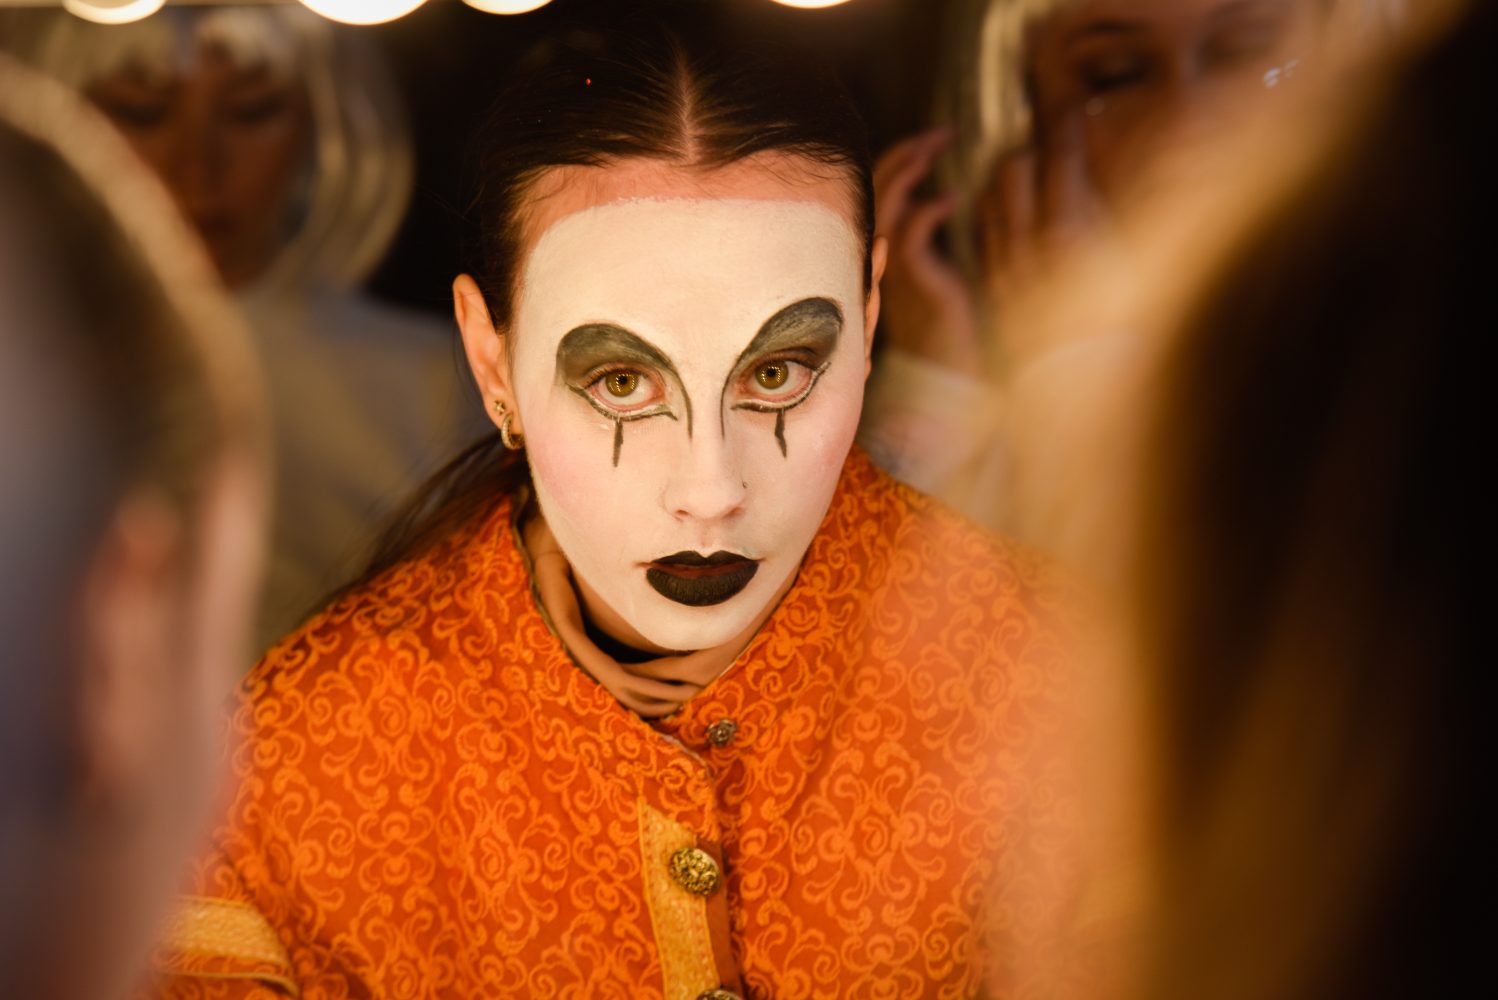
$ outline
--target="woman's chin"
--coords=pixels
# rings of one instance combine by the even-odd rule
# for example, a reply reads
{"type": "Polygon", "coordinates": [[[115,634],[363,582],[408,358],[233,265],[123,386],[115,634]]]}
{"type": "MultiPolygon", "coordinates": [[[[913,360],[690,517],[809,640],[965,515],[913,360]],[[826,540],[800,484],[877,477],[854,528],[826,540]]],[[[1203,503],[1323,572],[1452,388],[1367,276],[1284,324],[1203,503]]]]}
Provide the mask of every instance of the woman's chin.
{"type": "Polygon", "coordinates": [[[745,592],[719,605],[694,607],[677,603],[659,595],[651,594],[648,608],[644,608],[628,622],[650,643],[663,650],[686,652],[719,647],[733,641],[752,626],[764,609],[763,596],[745,592]]]}

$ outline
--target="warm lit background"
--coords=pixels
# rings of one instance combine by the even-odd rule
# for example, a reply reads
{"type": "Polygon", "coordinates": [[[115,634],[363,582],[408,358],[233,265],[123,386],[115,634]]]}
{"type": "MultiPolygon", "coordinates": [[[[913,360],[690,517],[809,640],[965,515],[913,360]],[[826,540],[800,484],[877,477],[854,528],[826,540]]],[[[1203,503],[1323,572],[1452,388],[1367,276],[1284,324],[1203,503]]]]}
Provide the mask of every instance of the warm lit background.
{"type": "MultiPolygon", "coordinates": [[[[545,34],[586,26],[622,0],[617,0],[496,0],[309,0],[308,6],[366,13],[383,9],[397,13],[393,20],[358,29],[375,35],[386,50],[409,105],[417,159],[416,189],[406,220],[386,260],[373,277],[372,290],[381,297],[440,313],[449,309],[451,277],[457,272],[462,229],[459,217],[466,191],[463,166],[467,137],[510,68],[545,34]],[[500,16],[477,9],[486,5],[494,9],[536,8],[520,14],[500,16]]],[[[853,91],[869,123],[875,150],[926,123],[938,54],[940,21],[951,0],[794,0],[802,9],[774,0],[628,0],[640,6],[692,7],[731,26],[748,23],[795,37],[834,65],[853,91]]],[[[0,35],[39,7],[58,6],[63,0],[0,0],[0,35]]],[[[71,6],[102,15],[157,6],[159,0],[65,0],[71,6]]]]}

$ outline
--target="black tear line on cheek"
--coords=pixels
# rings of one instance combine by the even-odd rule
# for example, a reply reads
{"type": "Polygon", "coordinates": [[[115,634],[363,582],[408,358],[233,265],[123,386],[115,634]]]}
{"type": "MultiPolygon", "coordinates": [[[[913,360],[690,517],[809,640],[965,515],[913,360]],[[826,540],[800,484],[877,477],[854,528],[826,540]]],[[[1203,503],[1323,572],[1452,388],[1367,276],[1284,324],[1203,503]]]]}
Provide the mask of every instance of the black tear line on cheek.
{"type": "Polygon", "coordinates": [[[784,434],[785,418],[785,410],[778,410],[776,416],[776,421],[774,434],[782,453],[783,458],[787,457],[787,446],[784,434]]]}
{"type": "Polygon", "coordinates": [[[622,447],[623,431],[623,424],[656,417],[668,417],[674,421],[679,419],[675,414],[665,410],[648,412],[640,414],[622,416],[607,411],[584,393],[579,393],[585,399],[589,400],[594,407],[615,425],[613,444],[612,465],[617,468],[622,447]]]}

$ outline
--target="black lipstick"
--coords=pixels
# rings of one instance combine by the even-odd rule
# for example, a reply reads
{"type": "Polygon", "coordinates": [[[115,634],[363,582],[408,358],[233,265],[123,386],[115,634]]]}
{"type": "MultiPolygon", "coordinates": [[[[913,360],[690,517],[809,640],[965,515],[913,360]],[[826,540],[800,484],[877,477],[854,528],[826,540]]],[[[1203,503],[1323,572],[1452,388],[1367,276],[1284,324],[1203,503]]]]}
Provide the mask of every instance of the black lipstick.
{"type": "Polygon", "coordinates": [[[758,562],[736,553],[720,551],[705,556],[697,552],[683,551],[652,561],[646,569],[647,582],[661,595],[680,604],[695,607],[713,606],[729,600],[745,588],[757,572],[758,562]]]}

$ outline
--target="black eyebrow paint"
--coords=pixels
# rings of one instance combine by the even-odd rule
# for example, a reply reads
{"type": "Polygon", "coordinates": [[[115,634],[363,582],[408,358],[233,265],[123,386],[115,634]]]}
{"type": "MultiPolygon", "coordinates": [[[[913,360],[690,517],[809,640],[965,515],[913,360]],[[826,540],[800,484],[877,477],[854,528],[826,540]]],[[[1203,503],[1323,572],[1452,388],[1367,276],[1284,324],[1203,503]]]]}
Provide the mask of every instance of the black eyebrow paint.
{"type": "Polygon", "coordinates": [[[688,434],[692,432],[692,411],[690,399],[673,364],[663,352],[633,332],[613,324],[595,323],[576,327],[563,336],[558,345],[556,360],[556,378],[615,424],[612,453],[612,466],[618,468],[622,447],[624,423],[653,416],[666,416],[677,419],[675,414],[665,410],[652,410],[636,415],[626,415],[610,411],[597,402],[588,392],[588,378],[604,366],[627,364],[659,370],[675,381],[686,410],[688,434]]]}
{"type": "MultiPolygon", "coordinates": [[[[754,338],[739,356],[723,388],[724,396],[732,384],[760,359],[777,352],[786,352],[800,355],[804,364],[813,369],[818,377],[827,369],[844,327],[843,313],[835,302],[820,296],[801,300],[783,308],[763,324],[754,338]]],[[[776,407],[747,405],[743,408],[765,410],[774,409],[776,413],[774,435],[784,458],[789,453],[785,437],[785,413],[805,400],[809,394],[809,388],[807,395],[789,405],[776,407]]]]}
{"type": "MultiPolygon", "coordinates": [[[[559,340],[556,356],[556,380],[577,394],[615,425],[612,446],[612,466],[618,468],[622,451],[623,423],[655,416],[678,417],[667,409],[652,409],[639,414],[622,414],[601,404],[588,390],[601,369],[630,365],[657,371],[674,382],[686,410],[688,436],[693,435],[693,403],[673,363],[663,351],[633,332],[612,323],[588,323],[572,329],[559,340]]],[[[721,400],[735,381],[745,375],[748,368],[768,356],[781,352],[814,371],[812,386],[829,365],[845,325],[841,307],[827,298],[811,297],[786,306],[766,321],[736,360],[720,395],[720,424],[727,419],[721,400]]],[[[811,392],[809,386],[804,396],[786,405],[741,403],[741,408],[775,412],[774,436],[783,457],[789,457],[785,431],[785,412],[804,402],[811,392]]]]}

